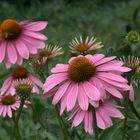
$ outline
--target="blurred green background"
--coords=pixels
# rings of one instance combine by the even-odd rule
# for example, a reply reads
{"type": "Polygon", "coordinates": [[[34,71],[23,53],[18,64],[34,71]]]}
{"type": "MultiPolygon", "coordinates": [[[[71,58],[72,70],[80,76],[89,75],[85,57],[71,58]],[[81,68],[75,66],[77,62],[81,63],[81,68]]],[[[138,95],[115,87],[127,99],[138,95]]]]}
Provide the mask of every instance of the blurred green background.
{"type": "MultiPolygon", "coordinates": [[[[116,48],[120,46],[120,43],[133,23],[133,18],[135,18],[135,14],[137,14],[137,22],[140,27],[140,13],[136,13],[139,5],[140,7],[140,0],[0,0],[0,21],[6,18],[13,18],[19,20],[47,20],[49,24],[47,28],[44,32],[48,37],[46,44],[50,43],[54,44],[58,44],[62,47],[66,54],[61,57],[55,58],[55,63],[59,61],[67,61],[69,54],[69,43],[74,37],[78,37],[81,35],[84,37],[89,36],[93,36],[97,37],[97,40],[102,41],[105,47],[100,51],[106,53],[109,48],[116,48]]],[[[46,102],[39,98],[39,94],[34,97],[34,109],[36,110],[33,114],[31,108],[27,111],[26,109],[22,116],[22,121],[20,121],[20,129],[23,140],[62,140],[61,133],[57,124],[57,120],[55,119],[55,115],[53,107],[47,104],[46,102]],[[45,129],[38,123],[38,117],[43,122],[45,129]],[[49,129],[49,132],[46,131],[49,129]]],[[[4,119],[0,117],[0,140],[8,140],[8,135],[11,130],[10,126],[14,125],[8,118],[4,119]]],[[[5,67],[1,63],[0,70],[0,85],[11,71],[9,70],[5,71],[5,67]]],[[[86,140],[90,140],[94,138],[91,136],[86,135],[86,140]]],[[[115,140],[121,140],[117,136],[115,140]]],[[[73,137],[76,134],[72,131],[73,137]]],[[[78,130],[81,131],[82,127],[78,130]]],[[[71,127],[67,124],[69,128],[71,127]]],[[[19,138],[16,139],[20,140],[19,138]]]]}

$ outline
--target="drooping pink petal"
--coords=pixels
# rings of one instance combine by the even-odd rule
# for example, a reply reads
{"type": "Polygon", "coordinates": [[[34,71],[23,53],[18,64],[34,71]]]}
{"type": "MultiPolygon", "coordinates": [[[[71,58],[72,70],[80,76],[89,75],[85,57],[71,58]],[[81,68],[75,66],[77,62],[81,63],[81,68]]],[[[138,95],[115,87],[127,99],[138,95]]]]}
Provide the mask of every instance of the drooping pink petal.
{"type": "Polygon", "coordinates": [[[100,72],[96,75],[100,75],[98,76],[102,77],[116,81],[120,82],[124,82],[127,83],[127,80],[120,75],[115,74],[106,72],[100,72]]]}
{"type": "Polygon", "coordinates": [[[83,120],[85,115],[85,112],[81,110],[79,110],[74,118],[72,126],[76,126],[75,127],[79,125],[83,120]]]}
{"type": "Polygon", "coordinates": [[[93,134],[93,118],[91,110],[88,115],[88,130],[89,134],[93,134]]]}
{"type": "Polygon", "coordinates": [[[67,105],[67,94],[66,94],[62,97],[61,101],[60,114],[61,115],[62,115],[67,105]]]}
{"type": "Polygon", "coordinates": [[[42,96],[43,99],[47,99],[55,94],[59,88],[59,86],[56,87],[52,89],[48,92],[44,92],[42,96]]]}
{"type": "Polygon", "coordinates": [[[37,39],[44,41],[47,40],[47,37],[44,35],[38,32],[35,32],[27,30],[25,31],[24,29],[23,33],[24,35],[37,39]]]}
{"type": "Polygon", "coordinates": [[[102,117],[99,113],[97,109],[96,113],[97,125],[99,128],[103,129],[107,128],[106,127],[105,123],[102,117]]]}
{"type": "Polygon", "coordinates": [[[68,111],[72,110],[76,103],[76,102],[78,95],[78,84],[77,83],[73,83],[72,82],[71,87],[68,93],[67,100],[67,111],[68,111]]]}
{"type": "Polygon", "coordinates": [[[53,105],[56,105],[62,97],[66,92],[71,82],[69,81],[65,83],[58,89],[58,90],[55,95],[52,102],[53,105]]]}
{"type": "Polygon", "coordinates": [[[0,41],[0,63],[4,60],[6,53],[7,42],[5,41],[0,41]]]}
{"type": "Polygon", "coordinates": [[[21,39],[27,42],[35,48],[40,49],[46,48],[45,47],[45,43],[41,40],[31,37],[24,35],[22,35],[21,39]]]}
{"type": "Polygon", "coordinates": [[[14,64],[15,62],[16,64],[17,58],[17,53],[13,43],[15,42],[8,42],[7,45],[7,54],[10,62],[14,64]]]}
{"type": "Polygon", "coordinates": [[[93,85],[89,82],[85,81],[87,82],[85,82],[82,84],[83,88],[84,89],[87,96],[94,101],[99,101],[101,97],[100,94],[99,90],[93,85]]]}
{"type": "Polygon", "coordinates": [[[7,113],[10,118],[12,117],[12,111],[9,105],[7,108],[7,113]]]}
{"type": "Polygon", "coordinates": [[[17,50],[19,54],[19,55],[26,59],[30,58],[29,57],[29,50],[28,49],[22,41],[18,39],[18,41],[17,39],[15,43],[16,45],[17,50]]]}
{"type": "Polygon", "coordinates": [[[53,88],[57,85],[66,80],[67,80],[68,76],[67,78],[67,75],[63,75],[63,77],[60,73],[60,75],[55,75],[57,74],[49,76],[45,83],[43,87],[44,87],[44,92],[47,92],[53,88]],[[54,83],[54,81],[55,81],[55,82],[54,83]]]}
{"type": "Polygon", "coordinates": [[[99,91],[102,99],[106,99],[106,93],[103,83],[102,85],[102,81],[101,83],[100,80],[98,78],[94,77],[90,79],[90,81],[99,91]]]}
{"type": "Polygon", "coordinates": [[[2,96],[4,93],[6,93],[7,90],[10,89],[11,85],[12,85],[13,77],[11,76],[7,78],[3,84],[1,89],[0,90],[2,96]]]}
{"type": "Polygon", "coordinates": [[[32,80],[34,83],[40,87],[44,87],[43,86],[42,80],[41,82],[37,77],[30,73],[28,74],[28,78],[32,80]]]}
{"type": "Polygon", "coordinates": [[[82,110],[88,110],[89,104],[88,96],[86,94],[82,86],[80,85],[82,84],[79,84],[78,93],[78,100],[79,106],[80,106],[82,110]]]}
{"type": "Polygon", "coordinates": [[[124,119],[124,115],[117,109],[114,107],[110,105],[105,105],[104,108],[109,115],[110,116],[116,118],[124,119]]]}
{"type": "Polygon", "coordinates": [[[133,85],[131,83],[130,87],[129,96],[130,101],[134,102],[135,100],[135,95],[133,85]]]}
{"type": "Polygon", "coordinates": [[[125,83],[123,83],[115,81],[105,78],[98,76],[97,75],[98,78],[108,83],[109,84],[119,88],[128,88],[129,90],[129,86],[125,83]]]}

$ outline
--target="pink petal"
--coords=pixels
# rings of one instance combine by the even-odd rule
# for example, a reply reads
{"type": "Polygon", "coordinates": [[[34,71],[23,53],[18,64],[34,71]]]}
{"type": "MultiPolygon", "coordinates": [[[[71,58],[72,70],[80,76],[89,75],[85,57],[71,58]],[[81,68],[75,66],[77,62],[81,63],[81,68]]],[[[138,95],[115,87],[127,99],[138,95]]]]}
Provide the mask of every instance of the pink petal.
{"type": "Polygon", "coordinates": [[[43,40],[43,41],[47,40],[47,37],[44,35],[38,32],[28,31],[30,30],[24,30],[23,33],[25,35],[36,39],[43,40]]]}
{"type": "Polygon", "coordinates": [[[23,27],[26,29],[33,31],[40,31],[44,29],[44,27],[45,29],[48,23],[47,21],[37,21],[35,22],[30,22],[24,25],[23,27]]]}
{"type": "Polygon", "coordinates": [[[93,134],[93,119],[92,112],[90,110],[88,117],[88,130],[89,134],[93,134]]]}
{"type": "Polygon", "coordinates": [[[80,106],[82,110],[88,110],[89,105],[88,98],[82,86],[80,85],[82,84],[79,84],[78,93],[78,100],[79,106],[80,106]]]}
{"type": "Polygon", "coordinates": [[[123,83],[115,81],[105,78],[98,76],[97,75],[98,78],[106,82],[111,85],[116,86],[114,87],[124,88],[128,87],[126,88],[130,87],[125,83],[123,83]]]}
{"type": "Polygon", "coordinates": [[[106,65],[100,65],[102,66],[98,66],[96,69],[96,71],[116,71],[123,72],[127,72],[131,71],[131,69],[126,67],[120,67],[112,65],[108,65],[104,66],[106,65]]]}
{"type": "Polygon", "coordinates": [[[2,115],[4,108],[1,104],[0,107],[0,117],[2,115]]]}
{"type": "Polygon", "coordinates": [[[95,63],[102,59],[103,57],[104,59],[104,55],[102,54],[95,54],[94,56],[92,55],[86,55],[85,57],[89,59],[94,63],[95,63]]]}
{"type": "Polygon", "coordinates": [[[114,107],[110,105],[105,105],[104,108],[106,111],[107,113],[108,111],[109,116],[116,118],[124,119],[124,117],[122,113],[117,109],[114,107]]]}
{"type": "Polygon", "coordinates": [[[44,92],[42,96],[43,99],[46,99],[52,96],[57,92],[58,88],[59,87],[56,87],[52,89],[48,92],[44,92]]]}
{"type": "Polygon", "coordinates": [[[57,64],[53,69],[52,67],[51,72],[54,73],[67,72],[68,70],[68,65],[66,64],[57,64]]]}
{"type": "Polygon", "coordinates": [[[10,90],[10,88],[12,85],[13,77],[11,76],[7,78],[3,84],[1,90],[0,88],[1,94],[2,96],[9,88],[10,90]]]}
{"type": "Polygon", "coordinates": [[[66,94],[62,97],[61,102],[60,114],[61,116],[64,111],[67,105],[67,94],[66,94]]]}
{"type": "Polygon", "coordinates": [[[100,72],[96,74],[102,77],[116,81],[121,82],[129,82],[127,80],[120,75],[115,74],[111,73],[104,72],[100,72]]]}
{"type": "Polygon", "coordinates": [[[76,103],[76,102],[78,95],[78,84],[76,83],[72,84],[71,83],[71,87],[68,93],[67,100],[67,111],[68,111],[72,110],[76,103]]]}
{"type": "Polygon", "coordinates": [[[89,82],[84,82],[82,85],[87,96],[94,101],[99,101],[101,96],[100,97],[100,93],[98,89],[93,85],[89,82]]]}
{"type": "MultiPolygon", "coordinates": [[[[53,88],[57,85],[66,80],[67,80],[67,76],[64,76],[60,77],[54,77],[52,81],[50,80],[46,80],[45,84],[44,85],[44,92],[47,92],[53,88]],[[55,82],[54,83],[54,81],[55,81],[55,82]]],[[[48,78],[52,78],[50,77],[54,75],[52,75],[48,78]]]]}
{"type": "Polygon", "coordinates": [[[62,97],[66,92],[71,82],[67,82],[65,83],[59,88],[54,97],[52,103],[54,105],[56,105],[62,97]]]}
{"type": "Polygon", "coordinates": [[[104,86],[102,83],[101,81],[100,83],[100,80],[98,78],[94,77],[93,78],[92,77],[90,81],[96,88],[97,86],[97,88],[100,92],[102,100],[103,99],[107,98],[106,97],[106,94],[104,86]]]}
{"type": "Polygon", "coordinates": [[[116,56],[111,56],[113,57],[107,57],[102,59],[96,63],[95,62],[95,66],[97,66],[108,62],[116,58],[116,56]]]}
{"type": "Polygon", "coordinates": [[[10,118],[12,117],[12,111],[9,105],[7,108],[7,113],[10,118]]]}
{"type": "Polygon", "coordinates": [[[19,40],[20,39],[16,40],[15,44],[16,42],[16,48],[20,56],[21,56],[26,59],[30,58],[29,57],[29,51],[25,44],[21,41],[19,40]]]}
{"type": "Polygon", "coordinates": [[[0,63],[4,60],[6,52],[7,43],[5,41],[1,41],[0,44],[0,63]]]}
{"type": "Polygon", "coordinates": [[[101,117],[98,111],[96,111],[96,116],[97,122],[97,126],[102,129],[105,129],[106,127],[104,120],[103,121],[102,115],[101,117]]]}
{"type": "Polygon", "coordinates": [[[133,85],[131,83],[130,87],[129,96],[130,101],[134,102],[135,100],[135,95],[133,85]]]}
{"type": "Polygon", "coordinates": [[[45,44],[44,41],[31,37],[24,35],[22,35],[21,39],[27,42],[31,45],[32,45],[32,47],[36,48],[41,49],[45,48],[45,44]]]}
{"type": "Polygon", "coordinates": [[[42,80],[41,82],[37,77],[30,73],[28,74],[28,78],[32,80],[34,83],[40,87],[44,87],[43,86],[42,80]]]}
{"type": "Polygon", "coordinates": [[[85,115],[85,112],[81,110],[79,110],[76,115],[73,121],[73,125],[71,126],[75,126],[75,127],[79,125],[83,120],[85,115]]]}
{"type": "Polygon", "coordinates": [[[16,64],[17,58],[17,53],[13,43],[15,42],[11,42],[10,44],[10,41],[7,45],[7,54],[10,61],[10,62],[14,64],[15,62],[16,64]]]}

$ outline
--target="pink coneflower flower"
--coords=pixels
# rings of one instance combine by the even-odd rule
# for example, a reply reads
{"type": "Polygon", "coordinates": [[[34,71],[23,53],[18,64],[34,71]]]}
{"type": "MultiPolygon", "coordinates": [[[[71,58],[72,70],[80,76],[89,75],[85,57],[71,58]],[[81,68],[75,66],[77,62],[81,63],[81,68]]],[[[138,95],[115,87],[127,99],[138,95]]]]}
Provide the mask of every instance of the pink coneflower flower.
{"type": "Polygon", "coordinates": [[[16,63],[20,65],[22,64],[23,59],[27,59],[29,58],[29,54],[33,54],[37,53],[37,50],[45,47],[45,45],[44,41],[48,38],[39,32],[40,31],[47,27],[47,22],[45,21],[38,21],[34,22],[26,21],[17,22],[16,20],[10,19],[5,19],[0,25],[0,62],[4,62],[7,68],[9,68],[11,65],[16,63]]]}
{"type": "Polygon", "coordinates": [[[87,54],[89,52],[103,47],[102,43],[100,42],[96,42],[96,38],[92,37],[91,38],[87,37],[84,41],[83,38],[80,36],[79,40],[78,38],[73,39],[70,43],[70,48],[72,53],[79,54],[87,54]]]}
{"type": "MultiPolygon", "coordinates": [[[[124,119],[124,118],[123,114],[116,108],[120,108],[117,106],[116,106],[109,101],[104,101],[106,102],[100,102],[99,107],[98,106],[95,110],[96,115],[97,125],[99,128],[104,129],[110,127],[112,125],[112,121],[111,118],[115,118],[124,119]]],[[[92,134],[93,132],[93,121],[92,106],[89,106],[88,110],[87,111],[83,111],[79,106],[77,108],[76,106],[69,116],[69,119],[67,120],[72,120],[70,119],[74,118],[73,120],[72,127],[75,127],[81,124],[83,120],[85,132],[92,134]]]]}
{"type": "Polygon", "coordinates": [[[27,69],[21,66],[19,66],[15,68],[14,69],[11,75],[7,78],[3,84],[1,90],[0,88],[1,95],[5,94],[5,93],[9,94],[9,93],[13,95],[15,94],[15,89],[13,83],[14,81],[22,79],[27,79],[34,83],[32,92],[40,93],[39,92],[39,88],[37,87],[41,87],[41,88],[43,87],[43,83],[34,75],[31,73],[27,71],[27,69]]]}
{"type": "Polygon", "coordinates": [[[11,95],[6,95],[8,96],[0,96],[0,115],[3,115],[4,118],[6,115],[10,117],[11,119],[12,115],[12,110],[17,110],[19,108],[20,104],[20,100],[17,98],[11,95]]]}
{"type": "Polygon", "coordinates": [[[127,84],[127,80],[120,75],[124,73],[125,72],[127,72],[131,70],[131,69],[122,66],[123,62],[117,60],[116,61],[114,56],[112,57],[107,57],[105,58],[103,54],[98,54],[94,55],[88,55],[84,56],[80,55],[77,57],[72,57],[69,62],[68,64],[57,64],[51,71],[53,74],[46,79],[44,86],[44,94],[49,94],[48,92],[60,84],[60,86],[54,96],[53,101],[53,105],[56,105],[61,99],[61,111],[62,113],[66,107],[68,112],[69,111],[74,107],[77,101],[82,110],[88,110],[89,104],[90,103],[91,103],[96,107],[98,103],[99,100],[103,100],[106,98],[106,94],[110,93],[110,95],[111,95],[118,98],[123,98],[123,96],[121,92],[129,90],[129,86],[127,84]]]}

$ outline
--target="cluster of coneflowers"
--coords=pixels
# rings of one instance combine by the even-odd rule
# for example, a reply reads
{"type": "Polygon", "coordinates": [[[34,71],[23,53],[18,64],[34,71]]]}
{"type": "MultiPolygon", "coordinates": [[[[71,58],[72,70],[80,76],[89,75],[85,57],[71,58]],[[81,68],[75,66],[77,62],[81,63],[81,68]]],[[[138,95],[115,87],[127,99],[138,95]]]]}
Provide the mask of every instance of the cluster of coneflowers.
{"type": "MultiPolygon", "coordinates": [[[[70,44],[70,49],[74,56],[70,58],[67,64],[58,64],[51,69],[51,76],[43,75],[46,79],[45,83],[37,78],[38,77],[22,66],[23,60],[27,59],[31,60],[30,65],[33,69],[40,71],[45,67],[48,74],[48,61],[57,56],[63,54],[62,49],[58,46],[45,46],[46,36],[39,32],[47,27],[47,21],[35,21],[37,22],[23,21],[19,22],[12,19],[7,19],[0,23],[0,62],[5,64],[6,68],[10,68],[14,65],[12,72],[4,82],[0,90],[0,115],[12,117],[12,113],[16,110],[19,110],[17,117],[16,123],[18,123],[19,116],[23,107],[27,107],[31,103],[29,99],[32,93],[40,93],[42,89],[44,90],[42,97],[46,99],[53,96],[52,105],[60,107],[60,115],[64,114],[64,111],[68,112],[68,120],[73,119],[72,126],[73,127],[80,125],[83,121],[85,131],[91,134],[95,131],[95,135],[97,135],[96,128],[98,127],[104,129],[112,125],[112,118],[116,118],[123,119],[124,117],[120,110],[121,107],[114,103],[115,100],[122,100],[128,94],[131,101],[134,101],[134,92],[132,84],[134,82],[137,86],[138,80],[131,80],[127,77],[127,73],[131,74],[133,71],[140,72],[140,62],[139,58],[129,57],[127,61],[125,58],[118,59],[114,56],[107,57],[103,54],[93,54],[94,50],[104,47],[101,42],[97,42],[94,37],[90,38],[88,37],[84,40],[82,37],[73,39],[70,44]]],[[[11,140],[14,139],[16,131],[12,132],[11,140]]],[[[17,124],[15,124],[15,129],[17,124]]]]}

